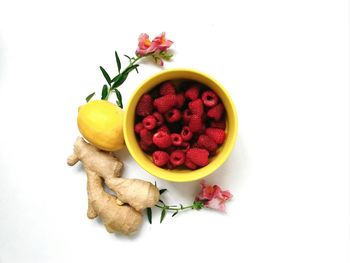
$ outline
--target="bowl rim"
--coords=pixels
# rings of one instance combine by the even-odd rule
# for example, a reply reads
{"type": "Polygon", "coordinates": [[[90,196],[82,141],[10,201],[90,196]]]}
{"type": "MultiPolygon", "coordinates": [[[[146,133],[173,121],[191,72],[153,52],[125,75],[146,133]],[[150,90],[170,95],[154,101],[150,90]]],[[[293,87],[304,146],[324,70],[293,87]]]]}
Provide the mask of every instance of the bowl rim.
{"type": "MultiPolygon", "coordinates": [[[[236,142],[238,131],[238,119],[236,109],[229,93],[217,80],[205,73],[191,68],[173,68],[164,70],[152,75],[144,80],[133,92],[129,98],[125,112],[123,123],[124,141],[129,152],[138,165],[152,175],[165,180],[175,182],[189,182],[201,179],[211,174],[223,164],[231,153],[236,142]],[[193,171],[184,169],[184,172],[194,173],[184,178],[183,177],[169,176],[175,173],[170,170],[158,167],[151,162],[148,162],[152,165],[147,164],[138,158],[137,150],[132,147],[130,141],[133,140],[131,134],[128,133],[130,122],[128,116],[135,113],[130,113],[131,102],[145,85],[153,80],[158,78],[161,76],[175,73],[184,72],[202,77],[214,83],[221,91],[224,95],[227,102],[232,110],[234,127],[231,135],[232,137],[226,151],[220,153],[220,161],[216,161],[216,165],[210,165],[210,163],[206,166],[193,171]],[[203,173],[199,172],[203,170],[203,173]]],[[[132,131],[134,131],[134,124],[132,124],[132,131]]],[[[164,81],[159,81],[160,83],[164,81]]]]}

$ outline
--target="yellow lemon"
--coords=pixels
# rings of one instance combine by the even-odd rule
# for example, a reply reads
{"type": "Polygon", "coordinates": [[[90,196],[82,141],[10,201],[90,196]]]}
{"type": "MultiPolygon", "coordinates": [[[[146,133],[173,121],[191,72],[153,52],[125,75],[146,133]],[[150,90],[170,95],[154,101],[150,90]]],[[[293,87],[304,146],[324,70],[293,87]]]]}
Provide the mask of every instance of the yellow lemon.
{"type": "Polygon", "coordinates": [[[125,146],[124,142],[123,129],[123,120],[124,114],[123,110],[116,105],[105,100],[93,100],[84,105],[79,107],[77,121],[80,132],[87,141],[94,145],[98,148],[102,150],[109,151],[115,151],[120,149],[125,146]]]}

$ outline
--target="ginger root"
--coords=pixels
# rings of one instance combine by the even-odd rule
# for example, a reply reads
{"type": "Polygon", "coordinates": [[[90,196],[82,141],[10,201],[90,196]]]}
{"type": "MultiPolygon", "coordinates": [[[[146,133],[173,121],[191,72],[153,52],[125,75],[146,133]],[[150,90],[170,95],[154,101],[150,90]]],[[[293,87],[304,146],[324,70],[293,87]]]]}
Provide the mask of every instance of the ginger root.
{"type": "Polygon", "coordinates": [[[128,179],[120,178],[123,165],[118,159],[107,152],[101,151],[95,147],[86,142],[79,136],[74,145],[74,152],[68,159],[67,163],[72,166],[81,161],[87,174],[88,208],[87,216],[91,219],[95,218],[99,216],[109,233],[117,232],[128,235],[138,230],[142,220],[142,212],[145,208],[154,206],[159,201],[159,192],[158,188],[149,182],[137,179],[128,179]],[[103,181],[111,190],[115,192],[117,196],[114,196],[104,191],[103,185],[103,181]]]}

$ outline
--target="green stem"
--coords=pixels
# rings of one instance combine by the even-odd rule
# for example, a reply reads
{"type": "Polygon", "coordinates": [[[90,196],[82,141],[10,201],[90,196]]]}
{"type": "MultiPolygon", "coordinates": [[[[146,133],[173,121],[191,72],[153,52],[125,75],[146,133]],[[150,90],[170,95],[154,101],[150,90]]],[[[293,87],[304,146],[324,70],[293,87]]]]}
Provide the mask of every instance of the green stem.
{"type": "MultiPolygon", "coordinates": [[[[127,67],[117,75],[121,75],[124,74],[129,67],[134,65],[136,62],[142,58],[144,57],[132,57],[130,61],[131,61],[127,67]]],[[[106,100],[108,100],[111,92],[112,92],[114,88],[112,88],[112,85],[109,85],[108,93],[106,97],[106,100]]]]}
{"type": "Polygon", "coordinates": [[[173,211],[180,211],[188,209],[194,209],[194,206],[192,205],[182,207],[165,205],[161,206],[162,205],[154,205],[157,207],[162,209],[165,208],[168,210],[173,211]]]}

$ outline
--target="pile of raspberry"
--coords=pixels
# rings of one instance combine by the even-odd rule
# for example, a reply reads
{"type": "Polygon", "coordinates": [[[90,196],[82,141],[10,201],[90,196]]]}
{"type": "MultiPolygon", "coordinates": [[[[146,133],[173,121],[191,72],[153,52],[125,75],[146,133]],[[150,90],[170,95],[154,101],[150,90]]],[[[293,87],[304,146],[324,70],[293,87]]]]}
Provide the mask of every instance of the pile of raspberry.
{"type": "Polygon", "coordinates": [[[184,166],[193,170],[205,166],[209,163],[209,156],[214,156],[219,146],[224,143],[226,122],[225,119],[225,109],[217,94],[210,89],[198,83],[190,82],[184,82],[176,87],[173,82],[167,81],[155,88],[150,92],[141,97],[136,108],[136,119],[135,130],[141,149],[145,152],[152,155],[153,163],[158,166],[170,169],[178,168],[184,166]]]}

